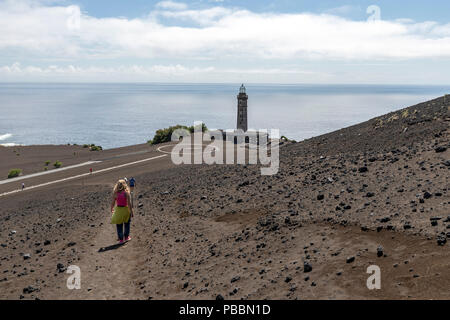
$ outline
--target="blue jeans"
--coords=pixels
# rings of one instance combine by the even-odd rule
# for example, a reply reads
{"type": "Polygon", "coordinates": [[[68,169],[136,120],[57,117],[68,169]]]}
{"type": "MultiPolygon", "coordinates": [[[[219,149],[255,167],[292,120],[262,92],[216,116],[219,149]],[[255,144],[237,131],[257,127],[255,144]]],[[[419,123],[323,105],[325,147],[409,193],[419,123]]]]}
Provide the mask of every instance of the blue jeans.
{"type": "Polygon", "coordinates": [[[119,240],[123,240],[127,238],[129,235],[130,233],[130,229],[131,217],[128,222],[123,224],[119,224],[115,226],[117,226],[117,232],[119,240]]]}

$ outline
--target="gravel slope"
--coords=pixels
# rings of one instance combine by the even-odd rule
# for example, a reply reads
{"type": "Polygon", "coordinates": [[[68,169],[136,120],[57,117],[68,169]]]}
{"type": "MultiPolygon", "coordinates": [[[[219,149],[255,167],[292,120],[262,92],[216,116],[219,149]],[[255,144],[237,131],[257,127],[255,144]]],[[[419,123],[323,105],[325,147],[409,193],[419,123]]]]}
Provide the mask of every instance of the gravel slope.
{"type": "Polygon", "coordinates": [[[446,96],[405,109],[360,124],[298,143],[285,143],[280,150],[280,172],[273,176],[261,176],[258,166],[233,165],[162,167],[133,169],[139,184],[136,193],[137,212],[132,224],[133,241],[116,247],[114,229],[109,223],[108,206],[113,179],[109,176],[99,177],[84,187],[75,183],[3,200],[0,231],[0,298],[7,299],[214,299],[219,295],[227,299],[450,299],[450,252],[447,242],[450,238],[449,181],[449,143],[450,97],[446,96]],[[82,289],[67,290],[65,268],[72,264],[80,266],[82,273],[82,289]],[[368,290],[366,268],[374,264],[380,266],[382,278],[381,290],[368,290]]]}

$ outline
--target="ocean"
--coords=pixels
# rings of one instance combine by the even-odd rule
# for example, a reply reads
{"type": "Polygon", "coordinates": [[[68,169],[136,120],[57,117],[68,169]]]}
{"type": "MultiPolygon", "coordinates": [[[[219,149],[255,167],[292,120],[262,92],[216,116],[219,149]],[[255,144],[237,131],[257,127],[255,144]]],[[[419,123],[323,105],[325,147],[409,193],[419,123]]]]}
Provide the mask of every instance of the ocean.
{"type": "MultiPolygon", "coordinates": [[[[144,143],[151,139],[157,129],[177,124],[193,125],[194,121],[203,121],[209,128],[222,129],[231,129],[236,127],[237,95],[241,84],[56,84],[0,83],[0,145],[73,144],[93,143],[108,148],[144,143]]],[[[449,93],[450,86],[331,85],[275,85],[247,84],[249,129],[279,129],[281,134],[298,141],[346,127],[401,108],[410,106],[449,93]]]]}

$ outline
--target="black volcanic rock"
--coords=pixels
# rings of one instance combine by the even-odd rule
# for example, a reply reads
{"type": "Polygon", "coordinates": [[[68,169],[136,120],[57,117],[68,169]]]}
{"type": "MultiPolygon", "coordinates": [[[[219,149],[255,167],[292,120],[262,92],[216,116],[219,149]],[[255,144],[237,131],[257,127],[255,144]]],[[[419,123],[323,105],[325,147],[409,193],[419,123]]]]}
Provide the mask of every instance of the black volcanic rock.
{"type": "Polygon", "coordinates": [[[29,294],[39,290],[39,289],[36,288],[32,286],[29,286],[23,289],[23,294],[29,294]]]}
{"type": "Polygon", "coordinates": [[[312,271],[312,265],[308,262],[304,262],[304,273],[308,273],[312,271]]]}
{"type": "Polygon", "coordinates": [[[383,247],[381,246],[380,245],[377,249],[377,255],[378,257],[382,257],[384,253],[383,251],[383,247]]]}
{"type": "Polygon", "coordinates": [[[428,199],[432,197],[432,194],[428,192],[425,192],[423,196],[425,198],[423,199],[428,199]]]}
{"type": "Polygon", "coordinates": [[[446,236],[440,235],[437,238],[437,244],[440,246],[442,246],[446,244],[447,240],[446,241],[446,236]]]}
{"type": "Polygon", "coordinates": [[[61,263],[58,263],[57,265],[57,269],[59,273],[65,272],[66,270],[65,266],[61,263]]]}

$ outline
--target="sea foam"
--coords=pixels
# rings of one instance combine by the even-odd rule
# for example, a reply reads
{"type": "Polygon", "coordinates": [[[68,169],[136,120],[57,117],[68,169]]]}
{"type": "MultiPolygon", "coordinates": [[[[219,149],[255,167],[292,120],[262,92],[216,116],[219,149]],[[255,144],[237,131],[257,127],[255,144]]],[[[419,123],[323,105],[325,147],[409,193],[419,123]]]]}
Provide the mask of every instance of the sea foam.
{"type": "Polygon", "coordinates": [[[3,143],[5,144],[0,144],[0,146],[7,147],[22,146],[23,146],[22,144],[10,143],[3,143]]]}
{"type": "Polygon", "coordinates": [[[0,136],[0,141],[2,141],[8,139],[12,137],[12,134],[8,133],[1,135],[0,136]]]}

